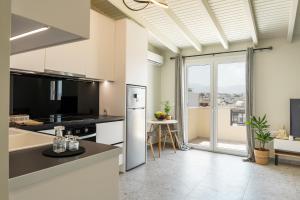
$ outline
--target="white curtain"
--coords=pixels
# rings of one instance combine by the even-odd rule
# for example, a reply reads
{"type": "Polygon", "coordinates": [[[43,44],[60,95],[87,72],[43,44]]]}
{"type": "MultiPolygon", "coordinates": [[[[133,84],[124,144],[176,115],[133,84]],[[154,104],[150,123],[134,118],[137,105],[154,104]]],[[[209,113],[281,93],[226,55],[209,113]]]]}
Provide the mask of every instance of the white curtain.
{"type": "Polygon", "coordinates": [[[185,96],[184,98],[185,92],[185,58],[180,55],[178,55],[175,60],[175,116],[178,121],[178,134],[181,145],[181,149],[183,150],[187,149],[187,141],[185,141],[185,122],[184,118],[185,108],[185,96]]]}

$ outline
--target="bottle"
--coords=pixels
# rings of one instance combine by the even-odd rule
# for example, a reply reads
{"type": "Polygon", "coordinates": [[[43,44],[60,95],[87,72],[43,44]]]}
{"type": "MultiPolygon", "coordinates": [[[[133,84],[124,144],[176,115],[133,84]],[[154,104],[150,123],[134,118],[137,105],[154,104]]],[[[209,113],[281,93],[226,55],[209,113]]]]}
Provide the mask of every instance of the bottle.
{"type": "Polygon", "coordinates": [[[61,153],[66,151],[67,146],[65,138],[63,137],[63,133],[64,127],[62,126],[56,126],[58,127],[54,127],[56,136],[55,137],[53,141],[53,151],[56,153],[61,153]]]}

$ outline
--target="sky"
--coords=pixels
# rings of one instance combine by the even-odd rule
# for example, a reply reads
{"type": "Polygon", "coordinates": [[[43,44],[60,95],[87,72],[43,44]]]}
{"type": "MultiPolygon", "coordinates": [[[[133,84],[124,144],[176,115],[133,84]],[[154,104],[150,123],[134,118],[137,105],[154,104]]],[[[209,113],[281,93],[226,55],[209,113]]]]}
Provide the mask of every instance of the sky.
{"type": "MultiPolygon", "coordinates": [[[[245,65],[246,64],[243,62],[238,63],[218,64],[218,92],[223,93],[245,93],[245,65]]],[[[210,65],[203,65],[201,66],[192,66],[188,68],[188,88],[192,88],[194,92],[209,92],[210,80],[210,65]]]]}

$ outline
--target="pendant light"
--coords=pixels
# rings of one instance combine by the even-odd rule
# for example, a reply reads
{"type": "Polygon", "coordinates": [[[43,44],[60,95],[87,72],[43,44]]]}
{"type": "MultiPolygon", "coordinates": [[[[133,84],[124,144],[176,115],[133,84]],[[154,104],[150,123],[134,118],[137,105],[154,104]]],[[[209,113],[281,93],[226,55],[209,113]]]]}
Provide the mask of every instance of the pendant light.
{"type": "Polygon", "coordinates": [[[166,0],[123,0],[124,5],[129,9],[133,11],[139,11],[144,9],[150,5],[150,4],[154,4],[158,6],[166,9],[167,7],[168,9],[168,1],[166,0]]]}

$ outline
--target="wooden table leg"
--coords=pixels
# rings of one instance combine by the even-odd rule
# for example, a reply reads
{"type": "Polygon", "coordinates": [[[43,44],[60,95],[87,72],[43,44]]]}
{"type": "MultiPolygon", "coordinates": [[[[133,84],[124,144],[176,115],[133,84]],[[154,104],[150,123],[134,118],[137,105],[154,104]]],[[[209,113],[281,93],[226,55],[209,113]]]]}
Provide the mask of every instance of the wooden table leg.
{"type": "Polygon", "coordinates": [[[173,138],[169,124],[167,124],[168,131],[169,137],[170,135],[170,140],[171,140],[174,151],[176,154],[176,149],[173,138]]]}
{"type": "Polygon", "coordinates": [[[158,131],[158,155],[160,159],[161,147],[161,125],[158,125],[159,130],[158,131]]]}
{"type": "Polygon", "coordinates": [[[174,133],[175,141],[177,145],[178,149],[180,149],[179,139],[178,138],[176,133],[174,133]]]}

